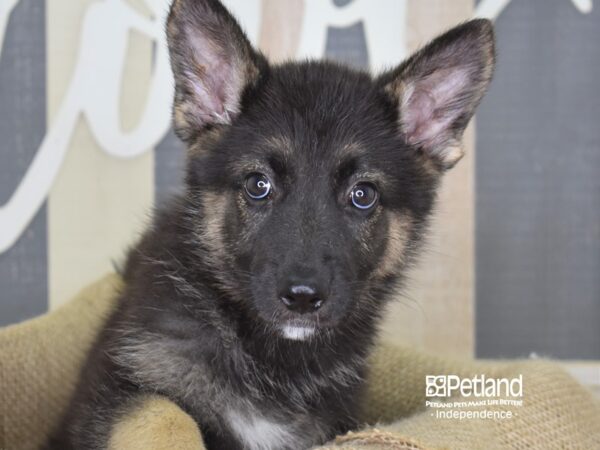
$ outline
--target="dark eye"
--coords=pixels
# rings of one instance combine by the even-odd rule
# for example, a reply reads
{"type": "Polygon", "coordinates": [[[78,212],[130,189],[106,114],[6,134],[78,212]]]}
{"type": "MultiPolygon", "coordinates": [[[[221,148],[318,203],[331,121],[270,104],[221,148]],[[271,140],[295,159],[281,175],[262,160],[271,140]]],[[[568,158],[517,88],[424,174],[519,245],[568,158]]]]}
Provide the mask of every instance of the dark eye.
{"type": "Polygon", "coordinates": [[[272,188],[271,184],[269,180],[265,175],[259,173],[250,174],[246,179],[244,187],[246,193],[251,199],[255,200],[259,200],[266,199],[271,192],[272,188]]]}
{"type": "Polygon", "coordinates": [[[355,185],[352,190],[350,194],[350,199],[353,206],[361,210],[366,210],[371,208],[377,203],[378,197],[378,193],[374,185],[370,183],[362,182],[355,185]]]}

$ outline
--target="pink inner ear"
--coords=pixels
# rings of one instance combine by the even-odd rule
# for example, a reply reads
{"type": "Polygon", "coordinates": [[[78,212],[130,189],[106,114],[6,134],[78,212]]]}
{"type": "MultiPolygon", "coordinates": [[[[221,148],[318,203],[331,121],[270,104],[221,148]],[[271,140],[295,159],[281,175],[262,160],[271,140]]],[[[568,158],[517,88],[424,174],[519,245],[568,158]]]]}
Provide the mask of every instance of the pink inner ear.
{"type": "Polygon", "coordinates": [[[420,144],[432,146],[442,143],[450,138],[450,128],[455,119],[460,115],[461,111],[456,104],[469,82],[468,71],[463,68],[451,68],[438,70],[424,78],[408,82],[408,87],[405,92],[406,97],[401,108],[402,121],[408,141],[412,144],[420,144]]]}
{"type": "Polygon", "coordinates": [[[194,95],[194,105],[197,110],[197,114],[201,116],[204,121],[220,116],[225,112],[224,107],[224,103],[219,95],[219,93],[214,91],[214,87],[211,87],[212,83],[205,79],[200,77],[195,73],[186,73],[188,79],[194,95]]]}
{"type": "Polygon", "coordinates": [[[214,48],[208,40],[200,32],[193,32],[191,38],[194,60],[190,66],[197,70],[191,70],[186,74],[195,97],[195,106],[202,122],[211,121],[221,123],[229,123],[231,119],[230,115],[239,112],[239,95],[242,89],[242,76],[239,72],[240,68],[234,61],[237,55],[224,55],[222,49],[214,48]]]}

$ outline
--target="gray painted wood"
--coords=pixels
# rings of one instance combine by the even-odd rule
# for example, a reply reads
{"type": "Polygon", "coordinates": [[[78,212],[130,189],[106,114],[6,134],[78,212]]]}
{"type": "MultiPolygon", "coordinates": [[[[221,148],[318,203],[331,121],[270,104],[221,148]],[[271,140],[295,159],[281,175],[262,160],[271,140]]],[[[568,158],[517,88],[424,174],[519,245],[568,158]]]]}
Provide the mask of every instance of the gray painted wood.
{"type": "Polygon", "coordinates": [[[364,31],[364,26],[361,21],[351,26],[345,28],[329,27],[327,34],[327,39],[325,51],[325,57],[351,66],[360,69],[368,69],[369,65],[369,60],[364,31]]]}
{"type": "Polygon", "coordinates": [[[155,148],[155,204],[160,205],[177,194],[182,192],[183,188],[184,173],[186,156],[186,150],[184,144],[177,138],[172,129],[155,148]]]}
{"type": "MultiPolygon", "coordinates": [[[[6,204],[29,165],[45,133],[46,127],[46,102],[45,9],[45,2],[41,0],[22,0],[13,11],[8,25],[0,65],[0,162],[0,204],[6,204]]],[[[43,206],[18,242],[8,251],[0,255],[0,325],[14,323],[47,311],[47,261],[46,210],[43,206]]]]}
{"type": "Polygon", "coordinates": [[[497,21],[498,61],[496,75],[491,90],[481,106],[477,118],[476,212],[477,216],[476,286],[477,299],[476,328],[477,355],[482,357],[521,356],[534,352],[561,358],[600,358],[600,99],[598,91],[600,76],[600,9],[596,8],[588,15],[581,15],[570,1],[514,0],[497,21]]]}

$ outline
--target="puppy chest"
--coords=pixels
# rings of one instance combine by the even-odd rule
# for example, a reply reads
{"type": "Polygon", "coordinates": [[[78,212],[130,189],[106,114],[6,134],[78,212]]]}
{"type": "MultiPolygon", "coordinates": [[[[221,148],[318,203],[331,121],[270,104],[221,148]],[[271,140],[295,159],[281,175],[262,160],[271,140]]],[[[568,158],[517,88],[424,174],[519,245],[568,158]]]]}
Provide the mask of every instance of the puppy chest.
{"type": "Polygon", "coordinates": [[[226,423],[234,436],[243,444],[243,448],[249,450],[288,450],[311,447],[317,436],[321,434],[318,426],[312,427],[308,416],[297,417],[292,420],[280,420],[267,417],[257,410],[235,409],[231,408],[225,411],[224,415],[226,423]]]}

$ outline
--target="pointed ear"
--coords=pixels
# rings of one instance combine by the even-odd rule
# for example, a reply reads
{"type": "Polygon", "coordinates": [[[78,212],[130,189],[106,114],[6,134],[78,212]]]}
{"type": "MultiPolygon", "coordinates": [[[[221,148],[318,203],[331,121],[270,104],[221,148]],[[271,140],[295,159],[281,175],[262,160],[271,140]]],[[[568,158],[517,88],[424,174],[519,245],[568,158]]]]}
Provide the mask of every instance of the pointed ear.
{"type": "Polygon", "coordinates": [[[400,131],[410,145],[419,148],[435,162],[437,166],[446,169],[452,167],[463,155],[461,144],[463,132],[485,92],[492,77],[495,57],[493,28],[490,21],[483,19],[475,19],[452,29],[434,40],[412,56],[393,71],[382,76],[380,80],[387,92],[392,95],[399,108],[398,114],[400,131]]]}
{"type": "Polygon", "coordinates": [[[229,124],[240,112],[242,97],[246,89],[256,84],[266,62],[262,56],[254,50],[238,24],[232,16],[218,0],[174,0],[167,21],[167,32],[171,63],[175,81],[174,116],[174,127],[176,132],[185,142],[208,126],[222,124],[229,124]]]}

